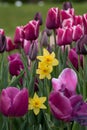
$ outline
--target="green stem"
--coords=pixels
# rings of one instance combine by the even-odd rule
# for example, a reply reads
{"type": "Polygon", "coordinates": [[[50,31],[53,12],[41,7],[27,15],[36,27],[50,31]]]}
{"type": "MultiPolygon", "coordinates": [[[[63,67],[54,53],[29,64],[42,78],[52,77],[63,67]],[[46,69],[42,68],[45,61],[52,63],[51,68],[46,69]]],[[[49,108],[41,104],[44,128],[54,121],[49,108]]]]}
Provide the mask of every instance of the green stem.
{"type": "Polygon", "coordinates": [[[55,47],[54,48],[56,54],[56,30],[54,28],[54,43],[55,47]]]}
{"type": "Polygon", "coordinates": [[[71,124],[69,123],[67,123],[67,130],[71,130],[71,124]]]}

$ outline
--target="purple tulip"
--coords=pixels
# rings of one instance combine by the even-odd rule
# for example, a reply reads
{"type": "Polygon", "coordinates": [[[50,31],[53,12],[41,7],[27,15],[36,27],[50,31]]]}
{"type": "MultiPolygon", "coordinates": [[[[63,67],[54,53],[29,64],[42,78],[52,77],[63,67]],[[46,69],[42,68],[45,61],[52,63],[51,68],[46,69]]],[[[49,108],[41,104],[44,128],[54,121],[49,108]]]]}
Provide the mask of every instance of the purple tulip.
{"type": "Polygon", "coordinates": [[[68,68],[67,68],[62,71],[57,79],[56,78],[52,78],[52,86],[55,91],[62,90],[60,91],[64,90],[63,91],[67,89],[68,90],[72,93],[71,94],[76,92],[77,78],[76,72],[72,69],[68,68]]]}
{"type": "Polygon", "coordinates": [[[80,40],[80,38],[83,34],[83,27],[82,29],[81,25],[76,25],[78,26],[74,26],[72,27],[73,33],[72,37],[73,41],[77,41],[79,38],[80,40]]]}
{"type": "Polygon", "coordinates": [[[24,26],[24,31],[26,41],[27,40],[31,40],[29,41],[36,40],[38,38],[39,34],[39,21],[33,20],[29,22],[29,23],[24,26]]]}
{"type": "Polygon", "coordinates": [[[74,18],[74,24],[76,25],[80,24],[79,25],[83,26],[83,17],[80,15],[75,15],[74,18]]]}
{"type": "Polygon", "coordinates": [[[70,100],[60,92],[58,91],[54,91],[50,93],[49,98],[49,103],[52,114],[58,119],[65,121],[70,121],[71,120],[72,108],[70,100]]]}
{"type": "Polygon", "coordinates": [[[69,8],[66,10],[62,10],[60,11],[61,15],[61,19],[63,22],[64,19],[73,18],[75,14],[74,12],[74,8],[69,8]]]}
{"type": "Polygon", "coordinates": [[[30,54],[29,53],[29,50],[31,42],[29,40],[25,40],[24,38],[23,48],[26,55],[30,54]]]}
{"type": "Polygon", "coordinates": [[[40,12],[37,12],[34,17],[34,20],[39,21],[39,25],[42,25],[43,23],[42,16],[40,12]]]}
{"type": "Polygon", "coordinates": [[[16,75],[16,76],[20,74],[20,71],[24,69],[23,62],[22,64],[21,55],[17,53],[15,54],[11,54],[13,55],[8,56],[9,66],[9,71],[12,76],[16,75]]]}
{"type": "Polygon", "coordinates": [[[87,46],[87,35],[83,35],[76,43],[76,51],[79,55],[80,54],[86,55],[87,53],[87,49],[84,47],[87,46]]]}
{"type": "Polygon", "coordinates": [[[72,28],[59,28],[57,31],[57,44],[60,46],[64,45],[64,46],[72,43],[72,28]]]}
{"type": "Polygon", "coordinates": [[[15,87],[7,87],[7,88],[2,90],[0,97],[0,111],[3,115],[13,117],[18,117],[23,116],[27,113],[28,109],[28,90],[25,88],[24,88],[21,90],[15,87]]]}
{"type": "Polygon", "coordinates": [[[46,27],[49,29],[57,29],[60,25],[60,10],[59,9],[54,7],[55,8],[50,8],[48,11],[46,21],[46,27]]]}
{"type": "Polygon", "coordinates": [[[14,42],[16,46],[16,48],[19,48],[20,45],[23,46],[22,43],[23,45],[24,37],[23,26],[17,26],[15,32],[14,38],[14,42]]]}
{"type": "Polygon", "coordinates": [[[15,48],[15,46],[12,42],[12,41],[11,37],[6,37],[6,42],[7,40],[6,47],[6,51],[9,51],[7,52],[14,50],[15,48]]]}
{"type": "MultiPolygon", "coordinates": [[[[69,50],[68,57],[72,64],[76,69],[77,71],[78,69],[78,53],[77,55],[76,50],[77,49],[73,48],[69,50]]],[[[80,64],[82,68],[83,66],[83,57],[84,56],[80,55],[80,64]]]]}
{"type": "Polygon", "coordinates": [[[63,5],[63,10],[67,10],[68,8],[72,8],[72,3],[68,1],[66,2],[64,2],[63,5]]]}

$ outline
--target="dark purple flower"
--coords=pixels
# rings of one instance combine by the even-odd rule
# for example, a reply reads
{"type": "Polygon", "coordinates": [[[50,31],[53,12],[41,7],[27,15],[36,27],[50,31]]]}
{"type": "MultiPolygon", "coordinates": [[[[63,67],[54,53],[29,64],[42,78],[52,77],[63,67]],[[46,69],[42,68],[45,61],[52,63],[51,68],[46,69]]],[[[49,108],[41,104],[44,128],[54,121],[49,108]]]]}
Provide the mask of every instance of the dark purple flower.
{"type": "Polygon", "coordinates": [[[2,90],[0,97],[0,111],[3,115],[11,117],[18,117],[23,116],[27,113],[28,109],[28,90],[25,88],[24,88],[21,90],[15,87],[7,87],[7,88],[2,90]]]}
{"type": "Polygon", "coordinates": [[[80,54],[86,55],[87,53],[87,47],[86,49],[87,43],[87,35],[83,35],[76,43],[76,51],[79,55],[80,54]]]}
{"type": "Polygon", "coordinates": [[[42,16],[40,12],[37,12],[34,17],[34,20],[39,21],[39,25],[42,25],[43,23],[42,16]]]}
{"type": "Polygon", "coordinates": [[[68,1],[66,2],[64,2],[63,5],[63,9],[66,10],[69,8],[72,8],[72,3],[68,1]]]}
{"type": "Polygon", "coordinates": [[[32,21],[28,21],[30,22],[24,26],[24,31],[26,41],[27,40],[31,40],[29,41],[36,40],[38,38],[39,34],[39,21],[33,20],[32,21]]]}
{"type": "Polygon", "coordinates": [[[16,75],[16,76],[20,74],[20,71],[24,69],[23,62],[22,64],[21,55],[17,53],[15,54],[11,54],[13,55],[8,56],[9,66],[9,71],[12,76],[16,75]]]}
{"type": "Polygon", "coordinates": [[[7,43],[5,35],[1,34],[0,35],[0,53],[4,52],[6,49],[6,43],[7,43]]]}
{"type": "MultiPolygon", "coordinates": [[[[68,57],[73,66],[77,69],[75,70],[78,70],[78,53],[77,55],[76,50],[77,49],[73,48],[69,50],[68,57]]],[[[80,55],[80,66],[83,67],[83,57],[84,56],[80,55]]]]}
{"type": "Polygon", "coordinates": [[[49,29],[57,29],[60,25],[60,10],[59,9],[54,7],[55,8],[50,8],[48,11],[46,21],[46,27],[49,29]]]}

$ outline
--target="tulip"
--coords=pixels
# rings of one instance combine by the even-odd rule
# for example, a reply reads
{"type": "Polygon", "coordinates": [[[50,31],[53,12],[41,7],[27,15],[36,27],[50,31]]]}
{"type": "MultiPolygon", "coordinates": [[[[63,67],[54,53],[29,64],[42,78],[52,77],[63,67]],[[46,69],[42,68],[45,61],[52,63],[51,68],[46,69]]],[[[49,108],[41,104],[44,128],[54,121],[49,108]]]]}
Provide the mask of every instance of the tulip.
{"type": "MultiPolygon", "coordinates": [[[[68,54],[68,57],[73,66],[77,69],[75,70],[78,70],[78,66],[79,68],[78,63],[78,54],[76,52],[76,48],[72,48],[72,50],[71,48],[68,54]]],[[[80,55],[80,64],[83,69],[83,57],[84,56],[80,55]]]]}
{"type": "Polygon", "coordinates": [[[34,17],[34,20],[39,21],[39,25],[42,25],[43,23],[42,17],[41,13],[37,12],[34,17]]]}
{"type": "Polygon", "coordinates": [[[27,113],[28,109],[28,90],[25,88],[24,88],[21,90],[15,87],[7,87],[7,88],[2,90],[0,97],[0,112],[5,116],[14,117],[18,117],[23,116],[27,113]]]}
{"type": "Polygon", "coordinates": [[[67,10],[68,8],[72,8],[72,3],[68,1],[66,2],[64,2],[63,5],[63,10],[67,10]]]}
{"type": "Polygon", "coordinates": [[[23,48],[26,55],[30,54],[29,53],[29,50],[31,42],[29,40],[25,40],[24,38],[23,48]]]}
{"type": "Polygon", "coordinates": [[[31,45],[30,43],[29,53],[29,57],[31,61],[35,60],[37,56],[38,50],[37,45],[37,41],[34,41],[31,45]]]}
{"type": "Polygon", "coordinates": [[[7,52],[14,50],[15,48],[15,46],[12,42],[12,41],[11,37],[6,37],[6,42],[7,40],[6,47],[6,51],[9,51],[7,52]]]}
{"type": "Polygon", "coordinates": [[[48,11],[46,21],[46,27],[49,29],[57,29],[60,25],[60,12],[58,8],[50,8],[48,11]]]}
{"type": "Polygon", "coordinates": [[[86,55],[87,53],[87,49],[84,47],[87,46],[87,35],[83,35],[76,43],[76,51],[79,55],[80,54],[86,55]]]}
{"type": "Polygon", "coordinates": [[[71,93],[75,93],[76,91],[77,80],[77,76],[76,72],[72,69],[68,68],[65,68],[60,74],[58,78],[52,78],[52,86],[55,91],[62,90],[60,91],[64,90],[63,91],[66,89],[70,91],[71,93]]]}
{"type": "Polygon", "coordinates": [[[6,37],[2,34],[0,34],[0,53],[4,52],[6,49],[6,44],[7,40],[6,42],[6,37]]]}
{"type": "Polygon", "coordinates": [[[75,42],[76,41],[79,39],[80,39],[80,38],[83,34],[83,27],[82,29],[81,25],[76,25],[78,26],[74,26],[72,27],[73,33],[72,38],[75,42]]]}
{"type": "Polygon", "coordinates": [[[74,18],[74,24],[76,25],[80,24],[79,25],[83,26],[83,17],[80,15],[75,15],[74,18]]]}
{"type": "Polygon", "coordinates": [[[29,22],[29,23],[24,26],[24,31],[26,41],[27,40],[31,40],[29,41],[36,40],[38,38],[39,34],[39,21],[33,20],[29,22]]]}
{"type": "Polygon", "coordinates": [[[23,26],[17,26],[15,31],[14,38],[14,42],[16,46],[16,48],[19,48],[20,44],[22,47],[23,45],[22,46],[24,38],[23,26]]]}
{"type": "Polygon", "coordinates": [[[84,29],[84,33],[87,34],[87,13],[85,14],[83,14],[83,21],[84,29]]]}
{"type": "Polygon", "coordinates": [[[42,32],[40,43],[42,45],[40,46],[47,47],[49,43],[48,42],[48,37],[46,31],[42,32]]]}
{"type": "Polygon", "coordinates": [[[67,18],[69,19],[64,19],[62,23],[62,26],[63,28],[68,27],[68,28],[72,27],[74,23],[73,18],[67,18]]]}
{"type": "Polygon", "coordinates": [[[60,46],[64,45],[64,46],[72,43],[72,28],[59,28],[57,31],[57,44],[60,46]]]}
{"type": "Polygon", "coordinates": [[[21,59],[21,55],[17,53],[15,54],[11,54],[13,55],[8,56],[9,66],[9,71],[12,76],[16,75],[17,77],[20,73],[20,71],[24,69],[24,67],[21,59]]]}
{"type": "Polygon", "coordinates": [[[4,29],[1,29],[0,27],[0,34],[5,35],[4,29]]]}
{"type": "Polygon", "coordinates": [[[63,22],[64,19],[73,18],[75,14],[74,12],[74,8],[69,8],[66,10],[62,10],[60,11],[61,15],[61,19],[63,22]]]}
{"type": "Polygon", "coordinates": [[[50,93],[49,98],[49,105],[52,113],[57,119],[65,121],[70,121],[71,120],[72,108],[70,100],[60,92],[58,91],[54,91],[50,93]]]}

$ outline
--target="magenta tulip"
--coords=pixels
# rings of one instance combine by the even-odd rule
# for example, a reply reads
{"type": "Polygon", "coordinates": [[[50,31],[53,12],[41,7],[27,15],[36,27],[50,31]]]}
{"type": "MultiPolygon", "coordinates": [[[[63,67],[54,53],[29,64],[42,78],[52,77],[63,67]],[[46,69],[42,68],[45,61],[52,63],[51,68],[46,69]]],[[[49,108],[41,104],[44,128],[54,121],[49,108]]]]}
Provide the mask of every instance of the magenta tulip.
{"type": "Polygon", "coordinates": [[[59,9],[54,7],[55,8],[50,8],[48,11],[46,21],[46,27],[49,29],[57,29],[60,25],[60,10],[59,9]]]}
{"type": "Polygon", "coordinates": [[[0,111],[3,115],[11,117],[18,117],[23,116],[27,113],[28,109],[28,90],[25,88],[24,88],[21,90],[15,87],[7,87],[7,88],[2,90],[0,97],[0,111]]]}
{"type": "Polygon", "coordinates": [[[9,66],[9,71],[12,76],[16,75],[16,76],[20,74],[20,71],[24,69],[23,62],[22,64],[21,55],[17,53],[15,54],[11,54],[13,55],[8,56],[9,66]]]}
{"type": "Polygon", "coordinates": [[[15,44],[12,43],[12,41],[11,37],[6,37],[6,42],[7,40],[6,47],[6,51],[9,51],[7,52],[14,50],[15,48],[15,44]]]}
{"type": "Polygon", "coordinates": [[[57,31],[57,44],[60,46],[64,45],[64,46],[72,43],[72,28],[59,28],[57,31]]]}
{"type": "Polygon", "coordinates": [[[87,13],[85,14],[83,14],[83,21],[84,29],[84,33],[87,34],[87,13]]]}
{"type": "Polygon", "coordinates": [[[33,20],[32,21],[28,21],[30,22],[24,26],[24,32],[26,41],[27,40],[32,40],[30,41],[35,40],[38,38],[39,34],[39,21],[33,20]]]}
{"type": "Polygon", "coordinates": [[[76,25],[80,24],[79,25],[83,26],[83,17],[80,15],[75,15],[74,18],[74,24],[76,25]]]}
{"type": "Polygon", "coordinates": [[[25,40],[24,38],[23,48],[26,55],[30,54],[29,53],[29,50],[31,42],[29,40],[25,40]]]}
{"type": "Polygon", "coordinates": [[[68,68],[65,68],[60,74],[58,78],[52,78],[52,86],[55,91],[62,90],[66,89],[72,92],[73,93],[75,93],[76,89],[77,81],[77,76],[76,72],[72,69],[68,68]]]}

